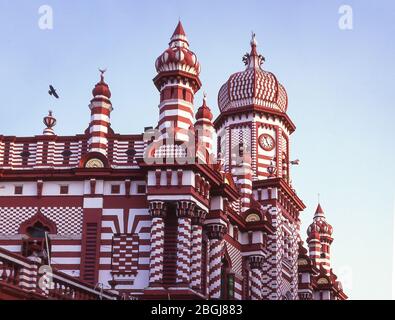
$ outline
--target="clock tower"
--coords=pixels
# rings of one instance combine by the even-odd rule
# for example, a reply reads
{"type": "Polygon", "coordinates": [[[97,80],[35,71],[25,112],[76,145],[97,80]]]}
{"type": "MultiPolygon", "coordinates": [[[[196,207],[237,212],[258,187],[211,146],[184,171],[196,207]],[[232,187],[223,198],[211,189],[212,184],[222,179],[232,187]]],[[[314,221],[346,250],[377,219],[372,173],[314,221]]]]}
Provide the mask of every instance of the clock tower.
{"type": "Polygon", "coordinates": [[[253,180],[262,180],[271,177],[285,178],[289,182],[289,136],[295,130],[295,126],[287,115],[288,100],[286,91],[274,74],[263,69],[264,57],[257,52],[257,42],[254,34],[251,41],[251,52],[244,55],[243,60],[246,66],[244,71],[235,73],[229,77],[228,81],[221,87],[218,97],[218,103],[221,113],[215,123],[218,136],[218,149],[224,158],[225,167],[230,171],[233,164],[237,163],[239,146],[243,145],[251,155],[251,162],[253,173],[253,180]]]}
{"type": "MultiPolygon", "coordinates": [[[[289,169],[290,159],[290,135],[295,131],[295,126],[287,115],[288,99],[285,89],[274,74],[263,69],[265,59],[257,50],[257,42],[253,33],[250,44],[251,48],[250,53],[244,54],[243,61],[246,66],[245,70],[231,75],[227,81],[221,88],[218,95],[218,102],[220,114],[214,123],[217,133],[217,149],[224,161],[225,171],[230,172],[237,172],[237,168],[245,166],[244,160],[247,156],[251,170],[251,179],[249,183],[244,185],[240,185],[241,192],[246,191],[248,185],[251,191],[243,196],[239,203],[233,205],[241,207],[242,217],[248,221],[251,216],[258,212],[263,212],[269,216],[273,230],[273,234],[265,234],[267,241],[267,256],[263,259],[262,274],[262,284],[265,289],[260,293],[264,299],[296,299],[298,278],[297,269],[298,245],[300,226],[299,214],[305,207],[292,188],[289,169]]],[[[246,177],[242,177],[242,181],[247,181],[246,177]]]]}

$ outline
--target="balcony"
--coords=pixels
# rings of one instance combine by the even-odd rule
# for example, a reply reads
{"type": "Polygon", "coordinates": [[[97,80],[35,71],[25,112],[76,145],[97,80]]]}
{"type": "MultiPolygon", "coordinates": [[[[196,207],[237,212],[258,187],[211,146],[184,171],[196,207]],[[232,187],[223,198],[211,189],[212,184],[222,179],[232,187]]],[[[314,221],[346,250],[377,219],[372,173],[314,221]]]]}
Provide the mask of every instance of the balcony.
{"type": "Polygon", "coordinates": [[[19,255],[0,248],[0,300],[116,300],[120,297],[112,292],[103,291],[66,274],[58,271],[40,263],[38,258],[36,262],[31,258],[29,259],[19,255]]]}

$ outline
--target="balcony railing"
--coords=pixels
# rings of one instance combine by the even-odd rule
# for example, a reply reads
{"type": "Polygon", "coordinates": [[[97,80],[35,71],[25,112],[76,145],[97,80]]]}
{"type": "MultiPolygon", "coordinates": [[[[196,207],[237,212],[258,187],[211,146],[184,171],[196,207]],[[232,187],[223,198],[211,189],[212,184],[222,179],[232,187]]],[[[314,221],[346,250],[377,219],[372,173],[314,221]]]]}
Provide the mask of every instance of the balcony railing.
{"type": "Polygon", "coordinates": [[[38,262],[0,248],[0,300],[5,297],[9,299],[39,299],[62,300],[116,300],[120,297],[112,292],[103,291],[64,273],[44,266],[38,262]]]}

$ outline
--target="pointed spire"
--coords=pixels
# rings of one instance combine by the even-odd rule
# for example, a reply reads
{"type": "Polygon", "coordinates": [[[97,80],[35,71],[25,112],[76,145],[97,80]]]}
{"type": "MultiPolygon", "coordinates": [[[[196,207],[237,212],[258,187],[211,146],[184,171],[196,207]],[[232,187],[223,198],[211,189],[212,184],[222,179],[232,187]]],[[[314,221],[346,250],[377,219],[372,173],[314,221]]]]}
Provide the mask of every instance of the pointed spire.
{"type": "Polygon", "coordinates": [[[251,48],[250,56],[255,55],[256,57],[257,53],[256,48],[257,46],[256,35],[252,30],[252,37],[250,42],[251,48]]]}
{"type": "Polygon", "coordinates": [[[323,218],[325,217],[324,212],[320,204],[319,202],[317,208],[315,212],[314,219],[317,218],[323,218]]]}
{"type": "Polygon", "coordinates": [[[252,68],[258,68],[262,69],[261,66],[265,60],[265,58],[257,52],[257,43],[256,36],[254,32],[252,32],[251,41],[250,40],[251,49],[250,53],[246,53],[243,57],[243,61],[247,67],[247,69],[252,68]]]}
{"type": "Polygon", "coordinates": [[[170,40],[169,46],[171,47],[175,46],[182,47],[189,47],[189,45],[187,37],[181,22],[180,19],[176,27],[170,40]]]}

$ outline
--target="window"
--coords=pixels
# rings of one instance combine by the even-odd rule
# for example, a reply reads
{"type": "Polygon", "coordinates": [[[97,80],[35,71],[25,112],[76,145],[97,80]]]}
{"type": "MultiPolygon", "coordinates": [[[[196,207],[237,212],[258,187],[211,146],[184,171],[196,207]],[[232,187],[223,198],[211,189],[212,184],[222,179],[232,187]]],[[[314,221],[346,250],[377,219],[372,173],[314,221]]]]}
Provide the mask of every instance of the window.
{"type": "Polygon", "coordinates": [[[69,186],[67,185],[61,185],[60,188],[60,194],[63,194],[64,195],[69,193],[69,186]]]}
{"type": "Polygon", "coordinates": [[[15,186],[14,194],[17,195],[22,195],[23,193],[23,186],[15,186]]]}
{"type": "Polygon", "coordinates": [[[239,231],[237,226],[234,226],[233,229],[233,236],[234,240],[238,241],[239,235],[239,231]]]}
{"type": "Polygon", "coordinates": [[[144,185],[137,185],[137,193],[141,194],[145,194],[146,192],[146,186],[144,185]]]}
{"type": "Polygon", "coordinates": [[[111,193],[114,194],[119,194],[120,192],[120,185],[111,185],[111,193]]]}
{"type": "Polygon", "coordinates": [[[221,275],[221,299],[228,300],[233,299],[234,297],[234,275],[230,274],[231,267],[230,266],[230,262],[228,258],[229,257],[224,256],[222,260],[221,275]]]}
{"type": "Polygon", "coordinates": [[[30,237],[35,238],[45,238],[45,233],[48,232],[49,232],[49,228],[45,226],[40,222],[36,222],[34,225],[27,228],[27,233],[30,237]]]}

